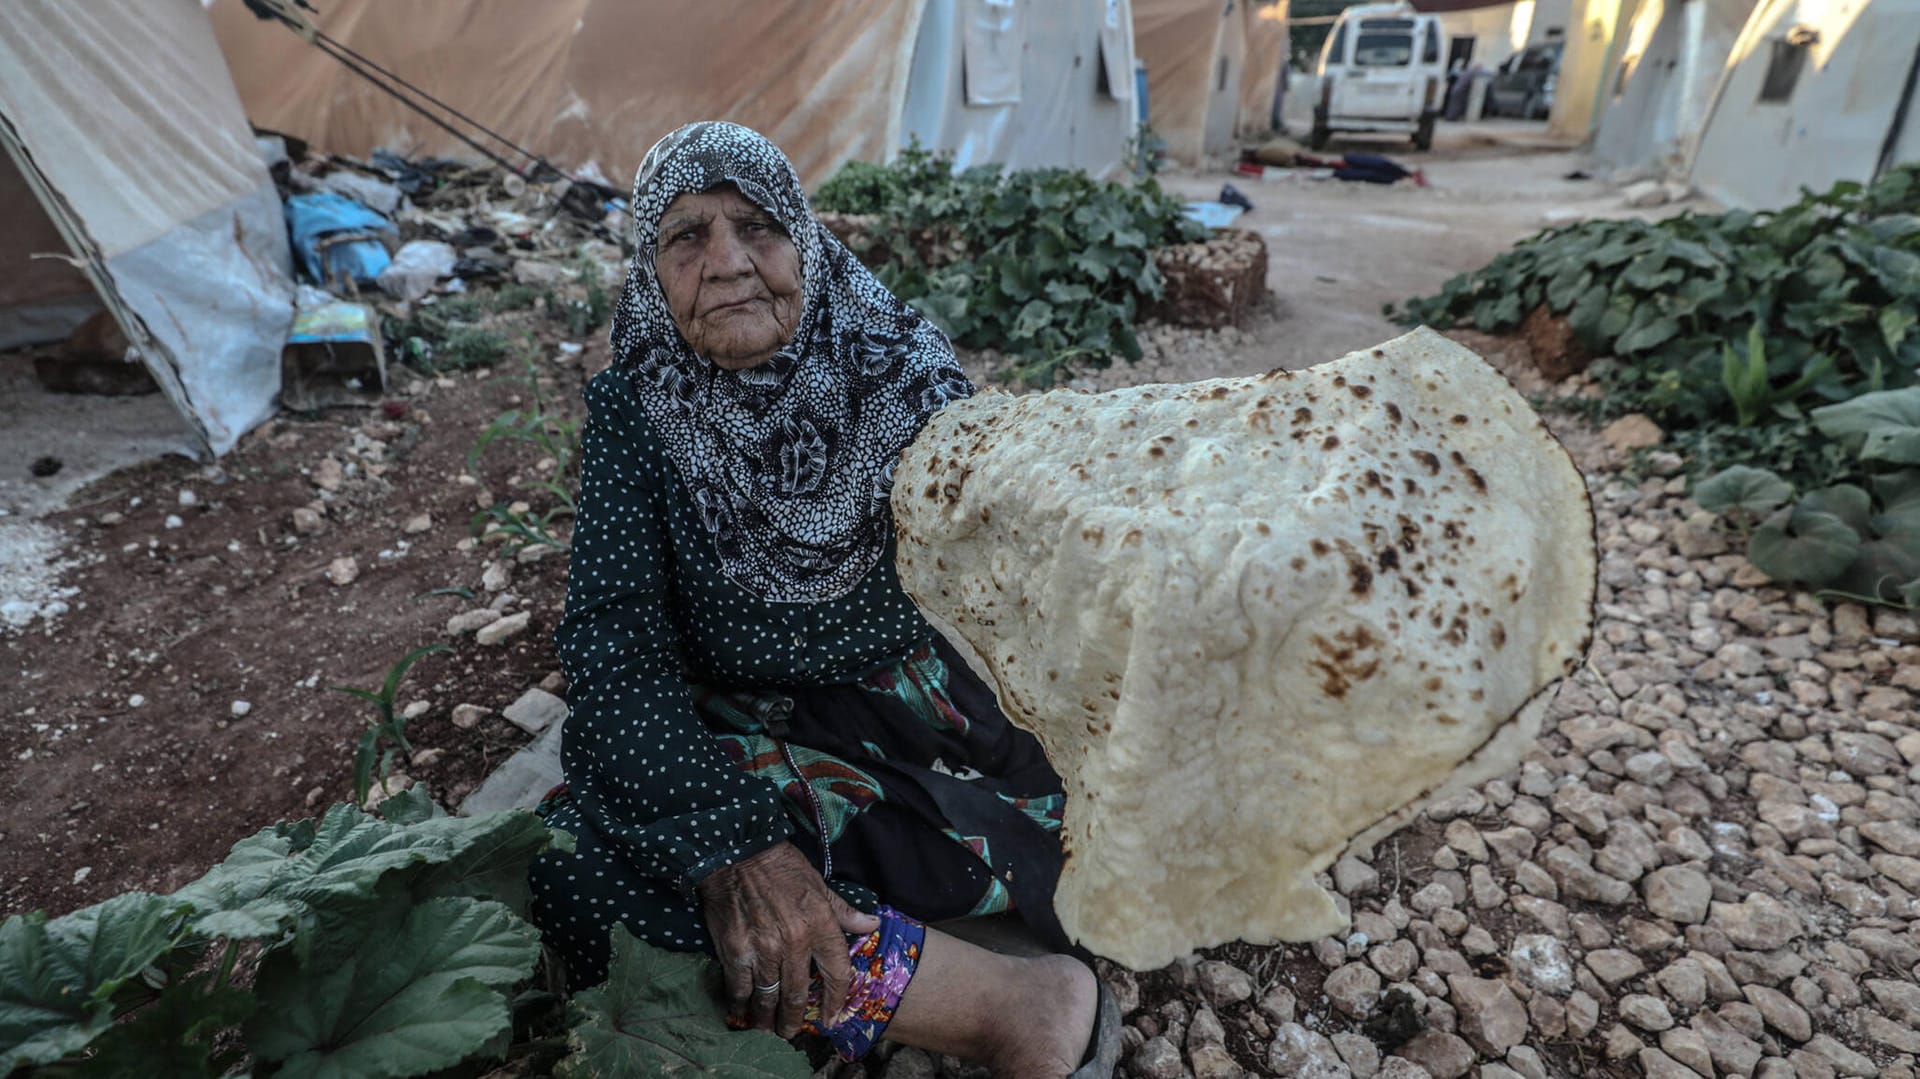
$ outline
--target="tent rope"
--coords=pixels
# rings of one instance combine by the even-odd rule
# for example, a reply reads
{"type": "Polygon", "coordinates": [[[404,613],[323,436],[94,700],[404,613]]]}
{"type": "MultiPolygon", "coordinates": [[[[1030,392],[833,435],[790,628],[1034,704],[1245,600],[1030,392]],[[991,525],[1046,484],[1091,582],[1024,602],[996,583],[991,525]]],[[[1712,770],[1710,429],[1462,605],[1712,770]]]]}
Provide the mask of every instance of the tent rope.
{"type": "Polygon", "coordinates": [[[318,12],[307,0],[242,0],[258,19],[283,23],[321,51],[431,123],[521,179],[532,182],[549,177],[574,178],[537,153],[519,145],[319,29],[299,9],[318,12]],[[532,162],[532,168],[519,167],[426,107],[432,105],[532,162]]]}

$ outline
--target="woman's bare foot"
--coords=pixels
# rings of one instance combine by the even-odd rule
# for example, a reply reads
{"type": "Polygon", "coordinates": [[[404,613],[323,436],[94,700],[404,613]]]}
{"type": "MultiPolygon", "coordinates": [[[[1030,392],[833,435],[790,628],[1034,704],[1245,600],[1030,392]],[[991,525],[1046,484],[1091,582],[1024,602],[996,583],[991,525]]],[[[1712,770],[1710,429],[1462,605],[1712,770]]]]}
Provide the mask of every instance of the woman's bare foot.
{"type": "Polygon", "coordinates": [[[1069,956],[1055,955],[1019,960],[1016,976],[1008,980],[1000,1036],[985,1058],[996,1079],[1063,1079],[1079,1066],[1092,1035],[1098,1004],[1098,983],[1091,969],[1069,956]]]}
{"type": "Polygon", "coordinates": [[[1091,969],[1069,956],[1055,955],[1025,958],[991,952],[929,927],[918,968],[900,1000],[885,1036],[890,1040],[988,1065],[997,1079],[1061,1079],[1076,1070],[1086,1052],[1098,1009],[1099,988],[1091,969]]]}

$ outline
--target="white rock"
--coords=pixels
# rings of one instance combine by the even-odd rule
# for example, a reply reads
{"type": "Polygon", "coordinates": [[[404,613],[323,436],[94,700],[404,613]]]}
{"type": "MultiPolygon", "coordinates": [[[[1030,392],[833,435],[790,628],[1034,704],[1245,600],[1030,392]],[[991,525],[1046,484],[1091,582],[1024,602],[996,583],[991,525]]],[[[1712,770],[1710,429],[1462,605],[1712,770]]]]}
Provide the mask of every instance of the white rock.
{"type": "Polygon", "coordinates": [[[451,714],[451,721],[458,729],[471,729],[479,724],[489,713],[489,709],[473,704],[463,703],[455,706],[451,714]]]}
{"type": "Polygon", "coordinates": [[[233,700],[230,705],[230,714],[236,718],[248,715],[252,709],[251,703],[245,700],[233,700]]]}
{"type": "Polygon", "coordinates": [[[447,635],[456,637],[474,632],[500,619],[502,612],[489,608],[480,608],[461,613],[450,617],[446,626],[447,635]]]}
{"type": "Polygon", "coordinates": [[[345,586],[354,582],[361,572],[356,560],[350,556],[344,556],[333,560],[328,564],[325,575],[330,582],[336,586],[345,586]]]}
{"type": "Polygon", "coordinates": [[[1554,994],[1565,994],[1574,988],[1574,978],[1572,960],[1564,944],[1553,936],[1542,934],[1520,934],[1515,937],[1508,954],[1509,967],[1529,986],[1554,994]]]}
{"type": "Polygon", "coordinates": [[[512,580],[511,564],[503,561],[493,561],[488,563],[482,578],[482,583],[485,590],[492,593],[499,593],[510,587],[512,580]]]}
{"type": "Polygon", "coordinates": [[[480,628],[474,636],[479,644],[488,646],[500,644],[524,632],[530,622],[530,612],[523,611],[518,613],[502,617],[480,628]]]}
{"type": "Polygon", "coordinates": [[[567,704],[558,697],[539,688],[529,688],[515,701],[502,711],[503,717],[531,734],[538,734],[555,723],[564,721],[568,713],[567,704]]]}

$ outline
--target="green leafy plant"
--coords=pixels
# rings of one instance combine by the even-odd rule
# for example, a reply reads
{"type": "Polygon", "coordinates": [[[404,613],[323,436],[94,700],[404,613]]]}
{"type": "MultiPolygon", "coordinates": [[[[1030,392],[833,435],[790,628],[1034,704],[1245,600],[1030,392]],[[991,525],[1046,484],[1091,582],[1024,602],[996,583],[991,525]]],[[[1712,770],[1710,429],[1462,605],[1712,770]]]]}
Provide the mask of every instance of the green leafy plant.
{"type": "Polygon", "coordinates": [[[1030,384],[1046,384],[1075,365],[1106,366],[1115,354],[1132,361],[1142,354],[1133,328],[1143,302],[1160,297],[1165,285],[1152,257],[1157,247],[1204,238],[1205,228],[1183,216],[1180,202],[1165,195],[1151,179],[1135,184],[1105,183],[1076,170],[1046,169],[1005,172],[993,165],[954,172],[950,158],[911,147],[889,166],[864,165],[823,187],[814,200],[822,209],[873,214],[872,253],[880,279],[966,348],[997,349],[1015,361],[1017,373],[1030,384]]]}
{"type": "Polygon", "coordinates": [[[35,912],[0,923],[0,1074],[41,1065],[42,1074],[216,1076],[251,1068],[281,1076],[414,1076],[504,1049],[511,1033],[505,989],[529,977],[540,954],[537,933],[516,912],[528,860],[563,837],[524,811],[461,819],[434,814],[423,797],[395,800],[409,820],[383,820],[337,805],[324,818],[274,826],[236,844],[228,858],[199,880],[166,897],[134,891],[53,920],[35,912]],[[242,947],[257,957],[240,970],[242,947]]]}
{"type": "Polygon", "coordinates": [[[686,1073],[754,1079],[799,1079],[812,1073],[805,1057],[769,1033],[727,1031],[713,964],[704,958],[660,952],[614,928],[614,961],[606,984],[577,994],[570,1005],[545,990],[538,932],[525,919],[528,863],[545,849],[572,850],[571,838],[522,810],[469,818],[447,816],[417,789],[383,802],[379,817],[339,804],[319,818],[279,824],[240,841],[208,874],[170,895],[131,892],[55,919],[37,911],[0,922],[0,1075],[207,1077],[253,1074],[283,1079],[479,1075],[509,1060],[538,1075],[558,1062],[561,1074],[587,1079],[686,1073]]]}
{"type": "Polygon", "coordinates": [[[1580,342],[1596,354],[1618,357],[1606,378],[1605,409],[1611,414],[1647,410],[1666,426],[1762,423],[1805,395],[1821,403],[1912,385],[1920,376],[1920,166],[1894,169],[1869,187],[1847,182],[1776,211],[1686,214],[1663,221],[1591,221],[1541,233],[1476,272],[1453,279],[1435,296],[1411,301],[1394,316],[1443,328],[1463,323],[1494,333],[1511,331],[1538,308],[1565,317],[1580,342]]]}
{"type": "Polygon", "coordinates": [[[1755,324],[1749,331],[1744,355],[1730,345],[1724,346],[1721,381],[1735,409],[1740,427],[1749,427],[1776,414],[1791,419],[1799,419],[1799,411],[1794,402],[1816,384],[1834,373],[1833,363],[1827,355],[1816,355],[1793,381],[1783,386],[1776,385],[1766,360],[1766,342],[1761,325],[1755,324]]]}
{"type": "Polygon", "coordinates": [[[340,686],[329,687],[335,691],[356,697],[369,703],[376,712],[359,740],[353,763],[354,801],[364,803],[371,789],[376,767],[382,784],[390,777],[395,756],[400,753],[411,754],[413,749],[405,734],[406,717],[395,709],[396,697],[400,684],[411,667],[426,655],[449,650],[446,644],[435,644],[413,650],[391,666],[381,687],[376,691],[340,686]]]}
{"type": "Polygon", "coordinates": [[[702,958],[653,949],[635,939],[618,923],[612,929],[612,960],[606,985],[576,994],[568,1007],[571,1026],[567,1040],[572,1051],[555,1072],[564,1079],[696,1073],[805,1079],[813,1073],[806,1059],[770,1033],[750,1032],[745,1036],[727,1030],[717,967],[702,958]]]}
{"type": "Polygon", "coordinates": [[[1768,470],[1737,464],[1694,486],[1693,497],[1703,510],[1714,513],[1737,515],[1742,523],[1747,524],[1776,510],[1792,499],[1794,492],[1793,485],[1768,470]]]}
{"type": "Polygon", "coordinates": [[[825,212],[863,215],[881,213],[903,195],[908,173],[907,169],[851,159],[821,185],[810,200],[812,207],[825,212]]]}
{"type": "Polygon", "coordinates": [[[1812,413],[1813,422],[1823,433],[1839,442],[1864,463],[1894,465],[1920,465],[1920,385],[1895,391],[1886,391],[1864,395],[1846,402],[1817,409],[1812,413]]]}
{"type": "Polygon", "coordinates": [[[539,377],[537,353],[530,345],[524,358],[526,369],[524,380],[533,404],[528,410],[510,410],[499,415],[485,428],[467,454],[467,470],[474,471],[489,448],[497,443],[517,443],[535,448],[547,464],[541,475],[523,485],[550,498],[551,506],[540,512],[516,509],[513,504],[490,506],[474,514],[469,525],[474,535],[497,534],[505,537],[509,554],[537,545],[566,551],[570,543],[557,532],[559,522],[576,516],[574,485],[581,440],[581,423],[553,413],[539,377]]]}
{"type": "Polygon", "coordinates": [[[569,337],[580,338],[589,335],[607,322],[612,312],[612,298],[602,284],[599,267],[584,259],[576,266],[576,279],[582,287],[582,294],[577,298],[569,297],[562,302],[555,303],[550,299],[549,310],[564,321],[569,337]]]}
{"type": "Polygon", "coordinates": [[[577,509],[570,479],[580,448],[580,423],[543,413],[537,404],[535,410],[524,413],[515,409],[497,416],[482,433],[468,454],[468,468],[473,470],[488,447],[498,441],[517,442],[537,447],[552,465],[548,473],[525,484],[553,499],[553,504],[543,512],[517,511],[512,506],[496,504],[474,514],[471,523],[472,534],[479,535],[489,531],[505,533],[510,553],[531,546],[547,546],[565,551],[570,543],[555,531],[560,520],[574,517],[577,509]]]}
{"type": "Polygon", "coordinates": [[[1811,411],[1811,421],[1837,445],[1856,456],[1862,483],[1833,483],[1808,490],[1792,503],[1794,486],[1770,471],[1743,466],[1730,467],[1696,486],[1694,496],[1704,510],[1728,515],[1744,529],[1755,517],[1764,517],[1749,535],[1748,559],[1774,579],[1802,583],[1828,594],[1912,607],[1920,604],[1920,445],[1911,437],[1920,431],[1920,386],[1869,394],[1811,411]]]}

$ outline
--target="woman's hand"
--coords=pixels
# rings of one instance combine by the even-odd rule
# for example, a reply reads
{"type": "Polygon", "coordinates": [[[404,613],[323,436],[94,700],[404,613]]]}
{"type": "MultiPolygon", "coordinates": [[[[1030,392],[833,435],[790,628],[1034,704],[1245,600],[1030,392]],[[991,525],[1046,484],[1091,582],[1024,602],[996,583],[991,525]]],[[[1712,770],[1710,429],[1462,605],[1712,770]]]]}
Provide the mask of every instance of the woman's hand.
{"type": "Polygon", "coordinates": [[[818,967],[822,980],[822,1010],[830,1015],[846,999],[850,970],[845,934],[865,935],[878,927],[879,919],[855,910],[834,893],[797,848],[784,841],[759,854],[709,875],[699,886],[707,923],[723,970],[733,1014],[751,1018],[754,1026],[791,1038],[800,1027],[810,986],[811,967],[818,967]]]}

